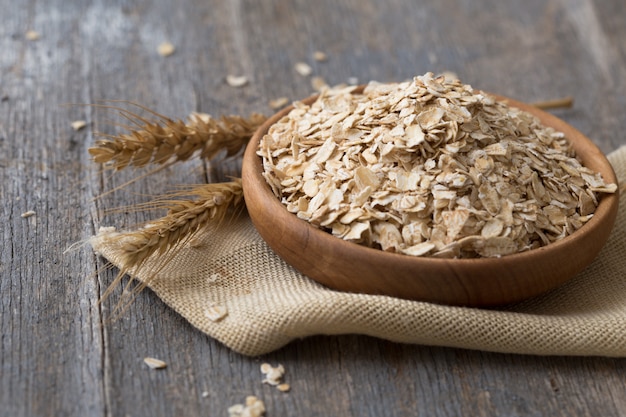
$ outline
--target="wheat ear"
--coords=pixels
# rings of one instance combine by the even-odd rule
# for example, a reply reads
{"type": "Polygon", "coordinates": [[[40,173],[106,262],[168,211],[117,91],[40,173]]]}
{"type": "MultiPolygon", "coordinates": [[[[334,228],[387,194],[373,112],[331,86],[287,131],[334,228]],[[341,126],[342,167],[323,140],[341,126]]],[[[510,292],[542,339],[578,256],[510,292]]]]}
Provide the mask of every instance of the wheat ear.
{"type": "Polygon", "coordinates": [[[237,179],[230,182],[205,184],[197,186],[185,194],[194,195],[196,199],[174,200],[161,200],[155,205],[169,208],[168,213],[163,217],[152,222],[137,230],[125,232],[117,232],[106,229],[95,238],[100,241],[95,246],[104,245],[109,246],[113,245],[118,248],[120,272],[117,278],[103,295],[103,299],[109,295],[114,285],[128,272],[137,272],[143,267],[146,260],[154,254],[165,255],[150,265],[150,269],[139,288],[143,288],[149,279],[159,271],[185,242],[198,231],[209,224],[219,224],[229,214],[243,207],[243,192],[241,180],[237,179]]]}
{"type": "Polygon", "coordinates": [[[210,222],[221,222],[231,208],[238,207],[243,200],[243,192],[240,178],[230,182],[209,184],[198,186],[190,192],[199,198],[192,200],[174,200],[161,202],[170,207],[167,215],[153,222],[138,230],[125,233],[123,249],[128,259],[128,265],[139,265],[147,258],[154,253],[163,254],[181,242],[210,222]]]}
{"type": "Polygon", "coordinates": [[[98,140],[95,146],[88,150],[96,163],[104,163],[118,170],[129,166],[142,167],[151,164],[163,164],[169,161],[185,161],[196,154],[205,159],[211,159],[225,149],[228,156],[236,155],[247,143],[255,131],[267,119],[263,115],[254,113],[248,118],[237,116],[224,116],[216,119],[207,114],[194,113],[189,116],[187,122],[169,118],[139,106],[141,109],[149,111],[157,119],[151,120],[140,116],[128,110],[114,107],[132,126],[126,126],[128,132],[117,136],[101,135],[107,138],[98,140]]]}

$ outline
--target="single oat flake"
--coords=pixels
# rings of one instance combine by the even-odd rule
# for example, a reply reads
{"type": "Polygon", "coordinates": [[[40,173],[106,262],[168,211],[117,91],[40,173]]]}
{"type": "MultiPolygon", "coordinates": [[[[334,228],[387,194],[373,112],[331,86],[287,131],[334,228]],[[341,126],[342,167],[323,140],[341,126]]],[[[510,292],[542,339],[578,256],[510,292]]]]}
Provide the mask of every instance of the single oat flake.
{"type": "Polygon", "coordinates": [[[244,76],[229,75],[226,77],[226,81],[229,86],[239,88],[237,87],[242,87],[248,84],[248,78],[244,76]]]}
{"type": "Polygon", "coordinates": [[[581,165],[564,134],[542,125],[537,118],[460,82],[456,77],[428,74],[403,83],[386,84],[370,82],[360,94],[354,86],[325,88],[313,104],[296,103],[289,114],[271,127],[260,143],[258,153],[263,158],[264,176],[274,193],[290,212],[339,238],[382,250],[416,256],[451,258],[498,257],[543,246],[561,239],[583,226],[593,215],[600,193],[614,193],[617,184],[606,184],[600,175],[581,165]]]}
{"type": "Polygon", "coordinates": [[[77,120],[72,122],[71,121],[71,126],[74,131],[78,131],[86,127],[87,124],[86,121],[82,120],[77,120]]]}
{"type": "Polygon", "coordinates": [[[213,304],[205,308],[205,316],[210,320],[214,322],[218,322],[224,319],[228,315],[228,311],[226,307],[221,305],[213,304]]]}
{"type": "Polygon", "coordinates": [[[276,387],[279,391],[284,392],[289,392],[291,389],[290,385],[286,383],[283,383],[276,386],[276,387]]]}
{"type": "Polygon", "coordinates": [[[301,62],[297,62],[294,67],[294,68],[300,75],[304,76],[308,76],[312,74],[312,69],[307,63],[301,62]]]}
{"type": "Polygon", "coordinates": [[[270,100],[268,104],[271,108],[275,110],[283,107],[289,103],[289,99],[286,97],[279,97],[279,98],[272,100],[270,100]]]}
{"type": "Polygon", "coordinates": [[[166,57],[172,55],[175,51],[175,46],[171,43],[166,41],[158,45],[157,50],[157,51],[161,56],[166,57]]]}
{"type": "Polygon", "coordinates": [[[311,78],[311,85],[314,90],[320,92],[324,89],[328,87],[328,85],[324,78],[320,76],[316,76],[311,78]]]}
{"type": "Polygon", "coordinates": [[[24,218],[28,218],[33,216],[36,215],[36,212],[32,210],[30,210],[21,214],[21,217],[24,218]]]}
{"type": "Polygon", "coordinates": [[[328,59],[327,54],[321,51],[316,51],[313,53],[313,57],[316,61],[321,62],[323,62],[327,60],[328,59]]]}
{"type": "Polygon", "coordinates": [[[154,369],[163,369],[167,367],[167,363],[163,361],[155,358],[150,357],[146,357],[145,359],[144,357],[144,362],[149,368],[154,369]]]}
{"type": "Polygon", "coordinates": [[[30,41],[36,41],[40,39],[41,37],[40,33],[34,30],[27,30],[25,34],[25,38],[30,41]]]}

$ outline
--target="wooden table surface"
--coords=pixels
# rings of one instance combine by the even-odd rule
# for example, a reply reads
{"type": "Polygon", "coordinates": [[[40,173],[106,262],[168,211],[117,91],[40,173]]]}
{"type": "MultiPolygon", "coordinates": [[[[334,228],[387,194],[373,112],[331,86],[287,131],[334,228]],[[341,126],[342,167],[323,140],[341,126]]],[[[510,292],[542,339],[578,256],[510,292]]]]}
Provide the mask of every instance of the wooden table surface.
{"type": "Polygon", "coordinates": [[[24,1],[0,0],[0,270],[0,416],[227,416],[227,408],[254,393],[265,401],[268,416],[626,416],[626,360],[609,358],[533,357],[434,347],[402,345],[363,336],[311,337],[259,358],[242,357],[198,331],[162,303],[151,291],[143,291],[118,320],[111,319],[121,288],[103,303],[97,302],[116,275],[87,247],[65,252],[71,245],[89,238],[102,225],[131,226],[153,215],[126,209],[177,185],[221,180],[240,171],[238,159],[204,165],[197,161],[173,167],[107,196],[94,198],[136,176],[138,172],[103,173],[86,151],[95,142],[95,132],[116,133],[120,118],[105,109],[84,105],[109,100],[130,100],[169,116],[182,118],[194,111],[222,114],[272,113],[268,101],[283,96],[298,100],[312,93],[311,77],[320,75],[331,85],[356,80],[400,81],[425,72],[453,71],[472,86],[529,102],[573,95],[575,107],[554,112],[589,136],[607,153],[626,143],[626,3],[622,0],[478,0],[474,1],[362,0],[220,0],[136,1],[74,0],[24,1]],[[261,362],[283,363],[292,391],[286,394],[260,383],[261,362]],[[142,361],[148,355],[167,361],[166,370],[149,370],[142,361]],[[231,87],[223,80],[228,75],[245,75],[250,82],[242,88],[231,87]],[[156,48],[166,40],[176,46],[173,56],[161,57],[156,48]],[[293,70],[299,60],[311,64],[313,75],[306,77],[293,70]],[[89,126],[76,132],[70,125],[74,120],[85,120],[89,126]],[[317,50],[328,54],[325,63],[312,59],[317,50]],[[36,215],[26,218],[20,216],[31,209],[36,215]],[[40,34],[35,41],[29,29],[40,34]]]}

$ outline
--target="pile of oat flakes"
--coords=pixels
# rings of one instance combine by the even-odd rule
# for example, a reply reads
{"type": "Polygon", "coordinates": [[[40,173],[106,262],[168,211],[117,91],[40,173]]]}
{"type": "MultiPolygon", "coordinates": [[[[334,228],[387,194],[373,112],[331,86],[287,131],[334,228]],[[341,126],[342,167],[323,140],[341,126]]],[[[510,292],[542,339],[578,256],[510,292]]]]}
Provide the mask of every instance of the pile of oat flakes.
{"type": "Polygon", "coordinates": [[[417,256],[454,257],[493,257],[524,251],[559,240],[577,230],[591,218],[598,203],[597,193],[610,193],[616,191],[616,184],[605,184],[600,175],[582,166],[563,134],[542,125],[534,116],[507,105],[458,81],[428,74],[403,83],[384,84],[371,82],[361,94],[352,86],[325,89],[313,104],[295,103],[295,108],[262,138],[258,152],[263,158],[264,176],[275,194],[290,212],[340,238],[384,250],[417,256]]]}

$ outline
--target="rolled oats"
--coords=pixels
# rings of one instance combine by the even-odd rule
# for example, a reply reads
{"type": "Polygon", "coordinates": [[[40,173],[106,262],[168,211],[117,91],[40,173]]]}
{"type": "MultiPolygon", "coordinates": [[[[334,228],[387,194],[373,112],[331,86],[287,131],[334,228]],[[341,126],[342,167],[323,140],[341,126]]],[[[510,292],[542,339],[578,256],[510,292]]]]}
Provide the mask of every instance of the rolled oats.
{"type": "Polygon", "coordinates": [[[167,363],[163,361],[155,358],[150,357],[146,357],[145,359],[144,357],[144,362],[149,368],[154,369],[163,369],[167,367],[167,363]]]}
{"type": "Polygon", "coordinates": [[[214,322],[218,322],[225,318],[228,314],[228,310],[224,305],[211,304],[205,308],[204,312],[206,317],[210,320],[214,322]]]}
{"type": "Polygon", "coordinates": [[[157,50],[158,54],[164,57],[166,57],[172,55],[175,51],[175,46],[171,43],[167,41],[158,45],[157,50]]]}
{"type": "Polygon", "coordinates": [[[269,106],[273,109],[278,109],[282,107],[283,107],[289,103],[289,99],[286,97],[279,97],[279,98],[272,100],[269,101],[269,106]]]}
{"type": "Polygon", "coordinates": [[[328,87],[328,85],[322,76],[315,76],[311,78],[311,86],[314,90],[319,92],[328,87]]]}
{"type": "Polygon", "coordinates": [[[311,66],[304,62],[297,62],[294,66],[295,71],[299,73],[300,75],[304,76],[308,76],[312,74],[312,70],[311,66]]]}
{"type": "Polygon", "coordinates": [[[315,51],[313,54],[313,58],[317,61],[322,62],[327,60],[328,59],[327,54],[322,51],[315,51]]]}
{"type": "Polygon", "coordinates": [[[255,396],[247,396],[245,400],[245,404],[236,404],[228,408],[229,417],[260,417],[264,415],[266,411],[264,402],[255,396]]]}
{"type": "Polygon", "coordinates": [[[36,41],[40,39],[41,37],[40,33],[34,30],[27,30],[25,34],[25,38],[30,41],[36,41]]]}
{"type": "Polygon", "coordinates": [[[23,218],[28,218],[33,216],[36,215],[36,212],[32,210],[30,210],[25,212],[20,215],[23,218]]]}
{"type": "Polygon", "coordinates": [[[82,120],[77,120],[70,123],[73,130],[78,131],[86,127],[87,123],[86,121],[82,120]]]}
{"type": "Polygon", "coordinates": [[[583,166],[576,158],[573,149],[563,134],[543,125],[533,116],[462,83],[452,76],[435,77],[429,73],[402,83],[386,84],[370,82],[361,94],[354,93],[355,86],[324,88],[316,101],[309,106],[297,101],[289,115],[272,126],[260,142],[258,154],[263,157],[264,176],[273,191],[290,212],[340,238],[383,250],[417,256],[452,257],[496,257],[532,249],[561,239],[584,225],[592,216],[598,203],[598,193],[614,193],[617,184],[606,184],[600,175],[583,166]]]}
{"type": "Polygon", "coordinates": [[[226,76],[226,81],[229,86],[239,88],[237,87],[242,87],[248,84],[248,78],[245,76],[231,75],[226,76]]]}
{"type": "Polygon", "coordinates": [[[270,385],[277,386],[281,384],[285,371],[284,367],[281,364],[276,367],[271,366],[269,363],[263,363],[260,368],[261,372],[265,375],[265,377],[262,382],[270,385]]]}
{"type": "Polygon", "coordinates": [[[287,392],[291,390],[291,389],[290,385],[286,383],[284,383],[277,385],[277,389],[282,392],[287,392]]]}

